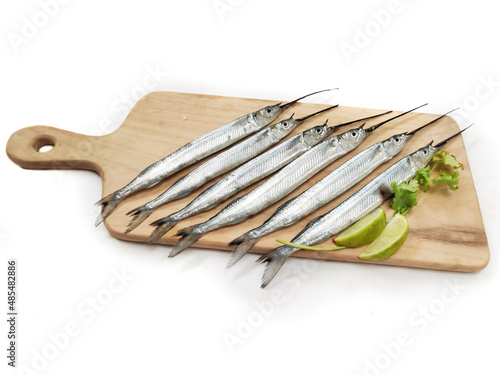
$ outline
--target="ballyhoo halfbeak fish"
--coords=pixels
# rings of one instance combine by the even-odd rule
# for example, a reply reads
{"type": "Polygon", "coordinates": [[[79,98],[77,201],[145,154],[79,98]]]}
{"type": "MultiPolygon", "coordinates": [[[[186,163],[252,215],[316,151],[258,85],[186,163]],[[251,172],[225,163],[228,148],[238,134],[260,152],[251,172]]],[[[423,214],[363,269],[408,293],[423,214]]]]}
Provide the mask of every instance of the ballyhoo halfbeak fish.
{"type": "Polygon", "coordinates": [[[329,91],[323,90],[302,97],[284,105],[278,104],[265,107],[243,116],[204,134],[194,140],[189,142],[165,157],[147,167],[136,177],[126,185],[101,199],[95,204],[101,206],[102,210],[96,221],[96,226],[108,217],[123,199],[138,191],[154,186],[164,179],[202,159],[217,152],[262,129],[274,121],[284,110],[302,99],[320,92],[329,91]]]}
{"type": "MultiPolygon", "coordinates": [[[[207,189],[202,192],[186,206],[179,210],[150,224],[155,228],[147,242],[152,243],[160,238],[176,225],[180,221],[197,214],[213,208],[243,189],[281,169],[298,157],[325,139],[336,130],[336,126],[329,127],[326,120],[323,125],[313,127],[288,139],[271,149],[247,162],[207,189]]],[[[347,122],[337,126],[342,126],[382,115],[389,112],[379,114],[366,117],[347,122]]]]}
{"type": "MultiPolygon", "coordinates": [[[[300,245],[311,246],[325,241],[346,228],[382,204],[387,199],[394,195],[390,184],[394,182],[398,184],[403,181],[407,181],[414,177],[417,170],[428,165],[439,148],[469,128],[470,126],[432,146],[432,142],[395,163],[343,202],[328,212],[310,221],[291,241],[300,245]]],[[[257,261],[266,264],[261,286],[263,289],[273,279],[289,256],[300,249],[285,245],[277,248],[261,256],[257,261]]]]}
{"type": "MultiPolygon", "coordinates": [[[[173,257],[179,254],[207,233],[222,227],[238,223],[260,212],[287,195],[324,168],[336,160],[354,149],[376,129],[389,121],[402,116],[406,113],[396,116],[373,127],[368,131],[363,129],[364,124],[357,128],[349,130],[319,143],[290,163],[266,181],[245,195],[230,202],[218,213],[206,221],[193,226],[181,229],[176,236],[181,237],[168,256],[173,257]]],[[[333,127],[327,127],[330,132],[347,124],[343,124],[333,127]]],[[[316,127],[319,134],[325,131],[324,127],[316,127]]],[[[310,135],[304,136],[308,140],[310,135]]]]}
{"type": "Polygon", "coordinates": [[[287,227],[296,223],[303,218],[311,214],[354,186],[381,165],[391,160],[403,150],[407,142],[411,139],[413,135],[447,115],[451,111],[446,114],[438,117],[431,121],[411,131],[394,135],[385,140],[376,143],[351,158],[314,185],[296,197],[284,203],[266,220],[260,226],[256,227],[236,238],[227,245],[236,246],[228,262],[227,267],[231,267],[243,257],[262,237],[282,228],[287,227]]]}
{"type": "Polygon", "coordinates": [[[159,196],[127,213],[133,217],[126,230],[125,233],[129,233],[146,220],[155,209],[167,203],[185,196],[196,190],[209,181],[234,168],[239,166],[255,157],[290,134],[295,128],[303,122],[317,115],[339,106],[335,105],[297,119],[293,119],[294,113],[288,118],[268,127],[249,137],[241,142],[207,161],[200,166],[178,180],[159,196]]]}

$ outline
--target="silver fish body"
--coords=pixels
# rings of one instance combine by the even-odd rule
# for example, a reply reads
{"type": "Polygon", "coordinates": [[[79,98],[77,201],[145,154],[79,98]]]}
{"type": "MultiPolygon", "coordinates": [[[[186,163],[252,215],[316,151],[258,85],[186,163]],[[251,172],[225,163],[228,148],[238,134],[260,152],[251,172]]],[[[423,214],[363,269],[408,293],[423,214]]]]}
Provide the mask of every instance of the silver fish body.
{"type": "Polygon", "coordinates": [[[260,212],[288,194],[332,162],[355,148],[366,138],[369,133],[362,126],[326,140],[312,148],[296,159],[266,181],[245,195],[232,201],[216,215],[204,222],[188,228],[181,229],[178,234],[183,237],[168,256],[172,257],[180,253],[206,233],[224,226],[236,224],[260,212]]]}
{"type": "Polygon", "coordinates": [[[217,128],[189,142],[167,156],[144,169],[140,174],[125,186],[100,200],[95,205],[102,205],[102,211],[96,221],[96,226],[106,219],[123,199],[136,192],[154,186],[165,178],[186,167],[234,143],[247,136],[260,130],[271,123],[287,108],[305,97],[328,90],[323,90],[305,96],[283,105],[279,103],[271,106],[267,106],[259,110],[243,116],[217,128]]]}
{"type": "Polygon", "coordinates": [[[273,148],[251,160],[234,171],[201,193],[183,209],[168,216],[152,223],[151,225],[156,227],[147,243],[154,242],[174,226],[177,222],[191,216],[210,209],[245,188],[280,169],[308,150],[333,132],[333,129],[326,125],[321,125],[305,131],[294,136],[273,148]]]}
{"type": "Polygon", "coordinates": [[[134,229],[139,225],[157,208],[168,202],[184,197],[200,187],[207,182],[224,173],[248,161],[289,135],[296,127],[304,121],[316,115],[337,107],[337,105],[335,105],[295,120],[292,116],[260,131],[254,135],[214,157],[174,183],[170,188],[153,200],[127,213],[134,216],[126,232],[127,233],[134,229]]]}
{"type": "MultiPolygon", "coordinates": [[[[387,199],[393,195],[392,182],[399,183],[403,181],[408,181],[413,178],[417,170],[426,166],[432,159],[438,148],[429,144],[397,162],[382,173],[342,203],[327,213],[314,219],[297,235],[290,241],[297,244],[310,246],[323,242],[352,224],[379,206],[387,199]]],[[[262,282],[262,287],[266,287],[274,277],[288,257],[299,249],[288,246],[282,246],[260,257],[259,261],[267,263],[262,282]]]]}
{"type": "Polygon", "coordinates": [[[357,154],[314,185],[296,197],[282,204],[262,225],[249,231],[231,242],[230,246],[237,245],[227,266],[232,266],[248,252],[258,239],[281,228],[291,225],[328,203],[355,185],[382,164],[390,160],[402,150],[411,136],[403,133],[393,136],[383,141],[377,143],[357,154]]]}
{"type": "Polygon", "coordinates": [[[267,117],[266,109],[259,117],[254,113],[243,116],[211,131],[186,144],[164,158],[147,167],[135,178],[127,185],[97,202],[98,205],[103,205],[103,211],[96,221],[96,226],[105,219],[124,198],[140,190],[151,187],[155,185],[165,178],[190,165],[234,143],[248,135],[257,131],[266,126],[276,118],[281,112],[278,107],[268,107],[273,111],[267,117]]]}

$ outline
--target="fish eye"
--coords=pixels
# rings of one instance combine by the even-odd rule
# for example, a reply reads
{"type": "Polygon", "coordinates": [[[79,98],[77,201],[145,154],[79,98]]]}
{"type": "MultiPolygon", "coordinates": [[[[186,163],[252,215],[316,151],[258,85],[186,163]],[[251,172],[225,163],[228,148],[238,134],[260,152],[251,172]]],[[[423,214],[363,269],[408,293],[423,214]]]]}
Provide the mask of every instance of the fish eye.
{"type": "Polygon", "coordinates": [[[401,141],[402,140],[398,137],[397,137],[393,140],[397,143],[400,143],[401,141]]]}
{"type": "Polygon", "coordinates": [[[288,123],[286,122],[284,122],[283,125],[285,128],[288,127],[288,123]]]}
{"type": "Polygon", "coordinates": [[[318,134],[322,132],[322,129],[321,128],[317,128],[316,131],[318,134]]]}
{"type": "Polygon", "coordinates": [[[270,108],[268,108],[266,112],[269,114],[272,112],[270,108]]]}
{"type": "Polygon", "coordinates": [[[357,132],[356,131],[352,131],[354,132],[351,132],[351,136],[356,137],[357,136],[357,132]]]}
{"type": "Polygon", "coordinates": [[[424,149],[423,152],[424,155],[427,155],[428,154],[428,150],[426,149],[424,149]]]}

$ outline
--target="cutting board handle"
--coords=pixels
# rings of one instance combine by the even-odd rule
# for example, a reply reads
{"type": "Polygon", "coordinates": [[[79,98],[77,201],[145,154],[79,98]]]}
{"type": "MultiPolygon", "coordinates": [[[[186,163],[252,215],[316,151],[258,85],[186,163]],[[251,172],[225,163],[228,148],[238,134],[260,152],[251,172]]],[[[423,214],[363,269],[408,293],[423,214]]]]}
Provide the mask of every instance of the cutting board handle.
{"type": "Polygon", "coordinates": [[[101,172],[97,157],[102,146],[98,139],[103,137],[89,136],[71,132],[48,126],[33,126],[21,129],[13,134],[7,142],[6,150],[7,154],[11,160],[22,168],[31,169],[86,169],[101,172]]]}

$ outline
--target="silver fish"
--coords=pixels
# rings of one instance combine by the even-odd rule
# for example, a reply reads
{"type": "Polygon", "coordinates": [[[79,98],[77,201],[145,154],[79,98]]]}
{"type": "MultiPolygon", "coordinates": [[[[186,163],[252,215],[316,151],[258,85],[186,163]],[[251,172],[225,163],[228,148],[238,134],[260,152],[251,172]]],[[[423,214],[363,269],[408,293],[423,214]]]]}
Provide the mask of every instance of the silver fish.
{"type": "MultiPolygon", "coordinates": [[[[310,221],[304,229],[292,239],[292,243],[309,246],[321,243],[349,226],[376,208],[393,195],[392,182],[400,183],[404,181],[408,181],[413,178],[417,170],[423,168],[429,164],[437,150],[449,141],[467,129],[466,128],[434,146],[430,143],[402,159],[387,169],[350,197],[329,212],[310,221]]],[[[267,262],[262,281],[262,288],[268,285],[280,269],[288,257],[300,249],[288,246],[281,246],[259,257],[258,262],[267,262]]]]}
{"type": "Polygon", "coordinates": [[[162,159],[144,169],[140,174],[124,187],[99,200],[96,205],[102,205],[102,211],[96,221],[96,226],[106,219],[123,199],[136,192],[154,186],[165,178],[186,167],[218,151],[259,130],[270,124],[286,109],[300,100],[312,95],[329,90],[322,90],[302,97],[283,105],[280,103],[266,107],[241,117],[217,128],[191,141],[162,159]]]}
{"type": "Polygon", "coordinates": [[[128,215],[134,216],[125,233],[130,232],[143,222],[155,209],[171,201],[184,197],[200,187],[207,182],[236,167],[251,159],[278,142],[292,132],[298,125],[314,116],[339,106],[335,105],[297,119],[293,119],[293,115],[289,118],[264,129],[206,162],[185,176],[175,182],[170,188],[153,200],[129,212],[128,215]]]}
{"type": "MultiPolygon", "coordinates": [[[[241,166],[200,194],[184,208],[166,217],[159,219],[150,225],[156,227],[147,242],[152,243],[161,237],[180,221],[186,218],[213,208],[223,201],[240,191],[258,181],[280,169],[324,139],[338,128],[361,120],[358,119],[350,122],[331,127],[327,126],[326,124],[309,129],[292,137],[241,166]]],[[[375,117],[380,115],[370,116],[375,117]]]]}
{"type": "Polygon", "coordinates": [[[335,160],[351,151],[356,147],[373,131],[389,121],[402,116],[407,113],[403,113],[367,129],[363,129],[365,124],[322,142],[299,157],[263,183],[245,195],[232,201],[217,214],[205,222],[179,230],[177,236],[182,237],[170,253],[168,257],[173,257],[179,254],[205,234],[216,229],[229,225],[234,225],[260,212],[284,197],[335,160]]]}
{"type": "Polygon", "coordinates": [[[291,225],[325,205],[355,185],[382,164],[387,162],[399,153],[414,134],[444,117],[452,111],[448,112],[412,131],[394,135],[383,141],[378,142],[351,158],[314,185],[296,197],[284,203],[261,225],[247,232],[229,243],[229,246],[236,246],[226,267],[231,267],[247,253],[260,238],[281,228],[291,225]]]}

